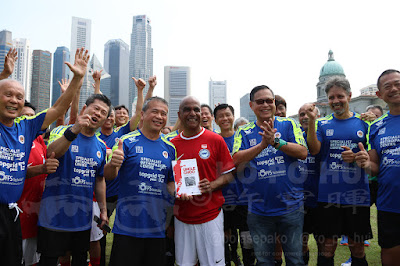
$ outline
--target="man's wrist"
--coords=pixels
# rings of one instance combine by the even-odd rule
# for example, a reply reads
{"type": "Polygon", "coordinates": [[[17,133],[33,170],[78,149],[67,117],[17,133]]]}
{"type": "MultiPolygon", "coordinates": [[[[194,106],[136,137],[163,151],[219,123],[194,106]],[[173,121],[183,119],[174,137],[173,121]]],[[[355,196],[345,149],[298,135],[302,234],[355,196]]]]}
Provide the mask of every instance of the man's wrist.
{"type": "Polygon", "coordinates": [[[64,136],[67,140],[71,142],[77,138],[78,134],[77,134],[72,131],[72,127],[68,127],[64,132],[64,136]]]}

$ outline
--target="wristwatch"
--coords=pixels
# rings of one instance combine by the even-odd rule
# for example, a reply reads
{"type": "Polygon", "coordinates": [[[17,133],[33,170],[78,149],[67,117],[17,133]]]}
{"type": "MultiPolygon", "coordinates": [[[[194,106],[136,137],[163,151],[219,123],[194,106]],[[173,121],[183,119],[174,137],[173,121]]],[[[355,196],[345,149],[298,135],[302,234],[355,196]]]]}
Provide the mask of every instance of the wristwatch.
{"type": "Polygon", "coordinates": [[[288,144],[287,143],[286,141],[279,138],[275,138],[274,140],[274,144],[273,147],[278,150],[283,146],[288,144]]]}

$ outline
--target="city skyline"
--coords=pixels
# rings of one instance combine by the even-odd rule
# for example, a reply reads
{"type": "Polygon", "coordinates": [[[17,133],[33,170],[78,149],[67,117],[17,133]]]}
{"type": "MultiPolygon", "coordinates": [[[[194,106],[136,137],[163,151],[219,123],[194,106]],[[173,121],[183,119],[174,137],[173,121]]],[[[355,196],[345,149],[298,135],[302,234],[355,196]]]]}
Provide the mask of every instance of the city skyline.
{"type": "Polygon", "coordinates": [[[256,85],[265,84],[287,100],[289,115],[293,115],[304,102],[316,101],[319,73],[326,60],[327,53],[332,48],[336,59],[344,68],[353,90],[353,96],[360,95],[359,89],[374,83],[381,72],[388,68],[399,68],[400,56],[396,43],[397,35],[393,41],[382,42],[386,35],[391,37],[397,23],[396,8],[386,8],[391,4],[395,7],[397,3],[393,1],[382,3],[363,2],[361,10],[359,2],[338,1],[331,3],[316,1],[299,2],[295,1],[275,2],[265,1],[251,1],[245,5],[228,1],[208,1],[197,3],[174,0],[168,1],[150,1],[139,4],[128,1],[120,1],[115,5],[110,5],[104,0],[79,2],[72,0],[62,12],[52,12],[52,2],[44,0],[40,9],[35,4],[28,1],[18,0],[7,4],[10,8],[22,6],[17,15],[7,12],[0,19],[1,28],[13,32],[13,38],[26,38],[31,40],[32,49],[40,49],[53,51],[59,46],[69,46],[71,21],[72,16],[88,18],[92,20],[92,50],[103,63],[102,53],[104,45],[108,40],[119,38],[129,44],[133,16],[144,14],[151,18],[152,32],[152,46],[154,50],[154,73],[159,81],[154,93],[163,97],[163,67],[169,65],[183,65],[190,66],[192,70],[192,94],[204,102],[208,102],[208,93],[204,93],[207,89],[210,76],[217,80],[226,80],[229,84],[228,93],[228,103],[239,109],[241,97],[256,85]]]}

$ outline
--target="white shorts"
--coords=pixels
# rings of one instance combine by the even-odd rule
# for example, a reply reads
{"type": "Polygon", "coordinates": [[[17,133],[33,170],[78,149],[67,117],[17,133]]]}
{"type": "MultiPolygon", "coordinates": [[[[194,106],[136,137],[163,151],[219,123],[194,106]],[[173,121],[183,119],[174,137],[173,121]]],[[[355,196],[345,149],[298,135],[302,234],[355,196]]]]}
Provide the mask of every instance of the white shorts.
{"type": "Polygon", "coordinates": [[[90,238],[90,242],[98,241],[99,240],[104,236],[102,230],[98,227],[96,222],[93,219],[95,214],[96,215],[99,217],[100,217],[100,209],[97,202],[93,202],[93,208],[92,221],[92,225],[90,238]]]}
{"type": "Polygon", "coordinates": [[[37,248],[37,238],[35,237],[33,238],[23,239],[22,241],[23,259],[25,264],[23,265],[33,265],[39,262],[40,258],[40,254],[36,252],[37,248]]]}
{"type": "Polygon", "coordinates": [[[192,266],[196,264],[199,259],[201,266],[225,265],[224,248],[223,211],[222,213],[222,209],[218,216],[214,220],[201,224],[187,224],[182,222],[175,218],[175,246],[176,264],[180,266],[192,266]]]}

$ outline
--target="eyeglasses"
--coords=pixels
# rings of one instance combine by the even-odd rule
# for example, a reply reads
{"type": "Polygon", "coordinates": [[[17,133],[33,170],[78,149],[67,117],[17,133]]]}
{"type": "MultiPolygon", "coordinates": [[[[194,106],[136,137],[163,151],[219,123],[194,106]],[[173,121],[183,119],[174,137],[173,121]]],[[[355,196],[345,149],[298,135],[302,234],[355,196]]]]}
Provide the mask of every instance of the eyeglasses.
{"type": "Polygon", "coordinates": [[[265,103],[264,102],[268,104],[272,104],[274,103],[274,99],[270,98],[266,99],[258,99],[253,101],[256,102],[257,105],[261,105],[265,103]]]}

